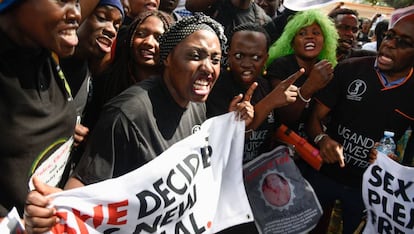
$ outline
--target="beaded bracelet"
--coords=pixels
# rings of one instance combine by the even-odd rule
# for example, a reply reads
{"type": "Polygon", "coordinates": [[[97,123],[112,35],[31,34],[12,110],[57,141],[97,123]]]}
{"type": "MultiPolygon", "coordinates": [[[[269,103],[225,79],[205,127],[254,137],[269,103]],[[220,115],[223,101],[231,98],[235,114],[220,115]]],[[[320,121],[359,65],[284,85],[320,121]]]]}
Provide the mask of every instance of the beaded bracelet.
{"type": "Polygon", "coordinates": [[[300,88],[298,88],[297,93],[299,97],[303,102],[308,103],[311,101],[311,98],[306,99],[302,96],[300,92],[300,88]]]}

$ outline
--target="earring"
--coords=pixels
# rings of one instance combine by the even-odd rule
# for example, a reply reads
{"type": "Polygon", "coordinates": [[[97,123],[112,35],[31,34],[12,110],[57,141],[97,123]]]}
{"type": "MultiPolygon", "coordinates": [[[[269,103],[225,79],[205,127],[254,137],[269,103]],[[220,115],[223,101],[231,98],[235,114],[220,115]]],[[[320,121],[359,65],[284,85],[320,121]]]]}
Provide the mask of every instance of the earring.
{"type": "Polygon", "coordinates": [[[265,76],[267,75],[267,70],[265,68],[262,72],[262,75],[265,76]]]}
{"type": "Polygon", "coordinates": [[[231,71],[231,70],[230,66],[227,66],[226,69],[227,71],[231,71]]]}

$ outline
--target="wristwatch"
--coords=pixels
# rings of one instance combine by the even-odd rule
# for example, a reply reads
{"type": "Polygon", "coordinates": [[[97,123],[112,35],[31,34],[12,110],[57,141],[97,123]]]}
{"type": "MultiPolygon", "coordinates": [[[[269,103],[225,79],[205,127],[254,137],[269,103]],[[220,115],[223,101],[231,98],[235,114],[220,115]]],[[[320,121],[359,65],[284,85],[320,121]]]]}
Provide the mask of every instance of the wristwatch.
{"type": "Polygon", "coordinates": [[[314,142],[316,146],[324,137],[328,136],[329,135],[325,133],[321,133],[317,135],[314,139],[314,142]]]}

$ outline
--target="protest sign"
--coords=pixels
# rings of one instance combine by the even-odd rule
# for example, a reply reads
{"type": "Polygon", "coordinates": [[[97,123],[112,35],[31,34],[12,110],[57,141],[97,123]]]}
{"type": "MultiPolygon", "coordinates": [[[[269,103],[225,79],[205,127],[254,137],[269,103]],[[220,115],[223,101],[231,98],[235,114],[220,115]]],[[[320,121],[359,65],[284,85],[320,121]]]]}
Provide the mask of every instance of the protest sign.
{"type": "Polygon", "coordinates": [[[20,217],[16,208],[14,207],[8,214],[7,216],[3,218],[3,219],[0,223],[0,233],[5,234],[9,233],[12,234],[23,234],[25,229],[20,217]]]}
{"type": "Polygon", "coordinates": [[[123,176],[80,188],[61,192],[53,195],[53,204],[57,209],[57,213],[61,221],[52,229],[51,233],[200,233],[212,233],[237,224],[254,221],[243,184],[242,169],[242,159],[244,135],[244,122],[236,121],[235,113],[229,113],[208,120],[202,124],[200,131],[175,144],[159,156],[138,169],[123,176]]]}
{"type": "Polygon", "coordinates": [[[322,215],[322,209],[312,187],[302,176],[291,157],[288,147],[284,146],[279,146],[270,152],[262,154],[257,158],[244,166],[245,185],[257,226],[261,233],[275,234],[280,233],[304,233],[308,232],[314,228],[322,215]]]}
{"type": "Polygon", "coordinates": [[[404,166],[394,161],[382,153],[378,152],[376,161],[367,168],[363,176],[363,182],[362,186],[363,192],[363,198],[367,211],[367,221],[363,233],[369,234],[374,233],[414,233],[414,172],[414,168],[404,166]]]}
{"type": "MultiPolygon", "coordinates": [[[[52,147],[58,147],[45,161],[41,162],[33,173],[29,181],[29,189],[31,190],[35,189],[32,181],[35,176],[40,179],[44,183],[45,183],[51,186],[57,186],[61,180],[67,163],[68,162],[74,140],[72,136],[69,140],[62,139],[56,142],[52,147]]],[[[46,155],[41,155],[43,156],[38,158],[41,159],[46,155]]],[[[37,165],[38,161],[34,164],[37,165]]]]}

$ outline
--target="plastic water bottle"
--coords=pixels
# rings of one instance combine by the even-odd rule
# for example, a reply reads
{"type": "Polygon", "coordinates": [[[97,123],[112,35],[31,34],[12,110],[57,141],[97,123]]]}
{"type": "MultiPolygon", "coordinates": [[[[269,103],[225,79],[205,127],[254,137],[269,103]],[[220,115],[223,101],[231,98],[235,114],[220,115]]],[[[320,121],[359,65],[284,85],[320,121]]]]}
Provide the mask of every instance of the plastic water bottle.
{"type": "Polygon", "coordinates": [[[394,136],[394,132],[386,131],[384,131],[384,135],[380,142],[379,146],[376,148],[378,152],[381,152],[386,155],[391,154],[395,154],[396,146],[395,142],[393,138],[394,136]]]}

